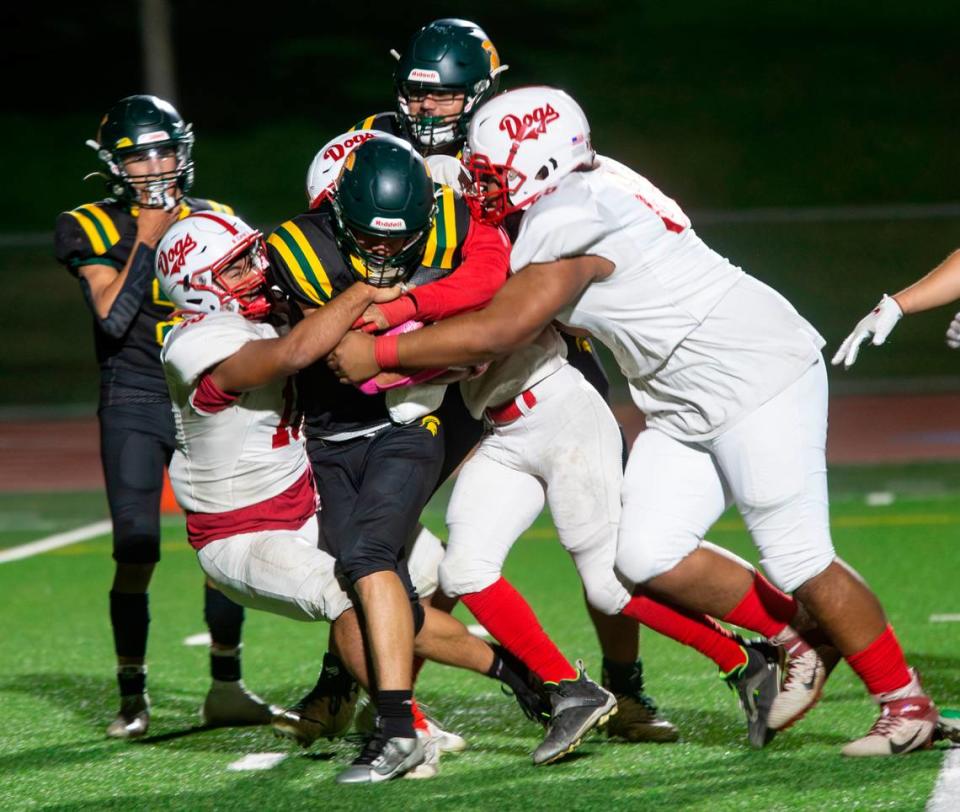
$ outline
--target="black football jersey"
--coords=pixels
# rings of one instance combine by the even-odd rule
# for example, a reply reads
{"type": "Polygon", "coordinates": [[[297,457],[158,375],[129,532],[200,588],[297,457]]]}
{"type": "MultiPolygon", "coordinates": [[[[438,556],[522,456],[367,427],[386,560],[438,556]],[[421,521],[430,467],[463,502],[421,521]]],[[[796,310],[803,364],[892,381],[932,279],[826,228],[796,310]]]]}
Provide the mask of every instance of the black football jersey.
{"type": "MultiPolygon", "coordinates": [[[[354,259],[355,273],[348,267],[335,239],[332,220],[333,214],[327,203],[317,209],[297,216],[281,224],[268,238],[267,245],[273,283],[301,305],[312,308],[322,306],[334,296],[346,289],[365,273],[364,265],[354,259]]],[[[358,430],[390,420],[384,394],[367,396],[354,387],[342,385],[321,359],[298,374],[297,387],[308,437],[321,437],[358,430]]],[[[428,239],[422,263],[409,281],[420,286],[446,276],[459,265],[470,222],[468,206],[447,187],[438,186],[438,213],[428,239]]]]}
{"type": "MultiPolygon", "coordinates": [[[[154,277],[140,308],[123,337],[114,338],[103,331],[95,318],[93,322],[95,349],[101,372],[100,404],[162,402],[169,399],[160,359],[160,350],[165,334],[175,322],[172,318],[174,305],[162,297],[158,282],[154,277]]],[[[110,265],[119,271],[126,264],[135,242],[137,210],[109,198],[98,202],[83,205],[58,215],[55,228],[55,257],[77,278],[81,266],[93,264],[110,265]]],[[[233,214],[232,208],[211,200],[184,198],[182,218],[194,211],[214,210],[233,214]]]]}

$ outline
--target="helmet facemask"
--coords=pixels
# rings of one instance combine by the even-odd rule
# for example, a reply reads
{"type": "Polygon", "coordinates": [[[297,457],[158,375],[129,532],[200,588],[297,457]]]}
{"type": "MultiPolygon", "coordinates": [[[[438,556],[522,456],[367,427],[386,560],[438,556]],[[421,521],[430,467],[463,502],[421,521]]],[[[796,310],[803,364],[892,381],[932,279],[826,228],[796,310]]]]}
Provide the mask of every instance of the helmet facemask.
{"type": "Polygon", "coordinates": [[[426,153],[446,149],[453,146],[459,150],[465,141],[467,129],[472,112],[494,93],[493,81],[488,77],[469,88],[431,85],[413,82],[399,82],[397,89],[397,101],[399,113],[409,135],[420,151],[426,153]],[[415,115],[410,112],[410,97],[424,97],[431,94],[454,94],[463,98],[462,109],[457,113],[443,115],[425,116],[422,112],[415,115]]]}
{"type": "Polygon", "coordinates": [[[521,200],[527,177],[509,165],[515,152],[510,153],[507,164],[493,164],[487,156],[479,154],[471,154],[464,161],[472,181],[465,191],[464,197],[474,219],[487,224],[496,225],[502,222],[509,214],[522,210],[534,201],[533,197],[521,200]]]}
{"type": "Polygon", "coordinates": [[[111,151],[93,139],[86,141],[95,151],[106,167],[107,172],[104,176],[111,195],[129,205],[150,208],[172,209],[192,186],[194,174],[194,164],[192,158],[193,137],[188,125],[186,135],[174,141],[165,141],[151,146],[111,151]],[[171,156],[175,158],[175,167],[169,171],[132,174],[127,167],[132,162],[163,160],[171,156]]]}
{"type": "Polygon", "coordinates": [[[368,227],[361,227],[347,220],[338,200],[335,195],[332,199],[332,207],[337,221],[336,236],[342,252],[347,258],[352,271],[366,283],[376,287],[387,287],[401,283],[410,277],[419,266],[423,257],[436,212],[435,208],[424,228],[411,232],[399,230],[373,230],[368,227]],[[384,247],[395,240],[400,242],[392,250],[384,251],[384,247]]]}
{"type": "Polygon", "coordinates": [[[191,300],[190,291],[212,294],[219,302],[219,310],[235,312],[251,320],[261,320],[269,314],[272,306],[266,291],[266,273],[268,262],[261,232],[255,231],[226,255],[211,265],[193,272],[181,282],[187,303],[196,305],[196,310],[187,312],[202,312],[213,309],[210,304],[210,297],[201,297],[191,300]],[[243,262],[240,274],[231,271],[238,260],[243,262]],[[230,281],[233,275],[237,276],[237,282],[230,281]]]}

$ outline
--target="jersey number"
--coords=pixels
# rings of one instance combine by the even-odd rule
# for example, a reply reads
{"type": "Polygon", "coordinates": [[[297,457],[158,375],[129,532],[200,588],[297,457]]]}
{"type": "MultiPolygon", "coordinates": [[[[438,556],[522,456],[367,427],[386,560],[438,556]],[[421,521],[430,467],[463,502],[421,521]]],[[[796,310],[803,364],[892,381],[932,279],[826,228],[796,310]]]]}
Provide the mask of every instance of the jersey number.
{"type": "Polygon", "coordinates": [[[291,434],[293,439],[299,439],[300,433],[300,414],[294,415],[295,397],[293,378],[288,376],[282,392],[284,403],[280,421],[272,439],[272,447],[276,449],[289,445],[291,441],[291,434]]]}

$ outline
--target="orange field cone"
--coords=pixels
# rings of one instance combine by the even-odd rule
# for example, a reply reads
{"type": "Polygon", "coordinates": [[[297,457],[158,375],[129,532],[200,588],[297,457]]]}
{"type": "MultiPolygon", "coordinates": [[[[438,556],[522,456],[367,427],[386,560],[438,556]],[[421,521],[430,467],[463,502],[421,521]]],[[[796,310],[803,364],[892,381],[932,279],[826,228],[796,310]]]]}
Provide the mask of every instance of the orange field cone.
{"type": "Polygon", "coordinates": [[[162,514],[173,514],[182,513],[181,509],[177,503],[167,471],[165,469],[164,474],[164,478],[160,508],[162,514]]]}

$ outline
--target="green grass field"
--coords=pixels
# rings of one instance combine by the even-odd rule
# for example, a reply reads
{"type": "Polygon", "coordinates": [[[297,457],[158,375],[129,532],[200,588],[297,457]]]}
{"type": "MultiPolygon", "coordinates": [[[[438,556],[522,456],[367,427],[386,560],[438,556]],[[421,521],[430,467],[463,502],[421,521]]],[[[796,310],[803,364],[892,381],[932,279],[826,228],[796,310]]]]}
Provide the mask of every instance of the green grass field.
{"type": "MultiPolygon", "coordinates": [[[[328,808],[547,809],[653,808],[720,810],[763,809],[923,809],[940,769],[942,749],[893,760],[843,760],[839,747],[871,725],[875,711],[845,665],[830,680],[823,703],[801,724],[758,753],[747,746],[741,713],[711,664],[670,641],[644,632],[642,645],[649,690],[683,733],[680,744],[655,746],[612,743],[595,734],[571,760],[546,768],[534,768],[528,759],[539,734],[495,684],[481,677],[428,664],[417,692],[449,726],[467,735],[472,747],[463,755],[443,757],[440,776],[429,782],[397,782],[372,788],[337,787],[331,779],[356,753],[356,742],[317,743],[309,752],[291,748],[265,729],[201,730],[196,713],[208,684],[206,649],[184,646],[184,638],[204,630],[201,614],[201,577],[177,516],[166,519],[162,561],[151,592],[150,689],[155,708],[149,738],[136,744],[105,740],[103,730],[115,709],[112,651],[106,608],[111,571],[109,540],[103,537],[0,567],[0,719],[0,809],[270,809],[328,808]],[[266,772],[234,772],[227,767],[248,753],[289,752],[287,759],[266,772]]],[[[960,559],[960,478],[952,465],[921,465],[908,467],[838,468],[833,478],[835,542],[842,555],[866,576],[882,598],[913,663],[921,670],[928,688],[942,704],[960,704],[960,625],[929,622],[930,614],[960,612],[955,585],[960,559]],[[865,493],[892,489],[897,499],[886,507],[868,507],[865,493]]],[[[507,575],[529,598],[549,631],[569,656],[582,656],[596,675],[600,658],[578,592],[575,574],[544,516],[518,544],[508,562],[507,575]]],[[[327,628],[250,612],[245,629],[245,682],[274,703],[292,702],[313,682],[327,628]]],[[[0,495],[0,548],[103,518],[104,498],[97,494],[0,495]]],[[[730,514],[719,522],[709,537],[754,560],[740,520],[730,514]]],[[[428,510],[428,524],[442,529],[441,498],[428,510]]]]}

